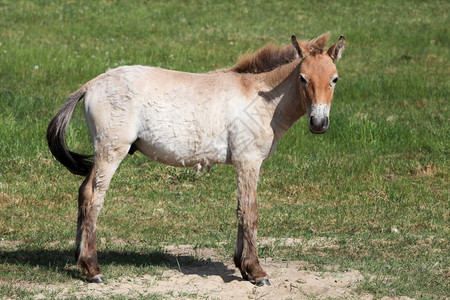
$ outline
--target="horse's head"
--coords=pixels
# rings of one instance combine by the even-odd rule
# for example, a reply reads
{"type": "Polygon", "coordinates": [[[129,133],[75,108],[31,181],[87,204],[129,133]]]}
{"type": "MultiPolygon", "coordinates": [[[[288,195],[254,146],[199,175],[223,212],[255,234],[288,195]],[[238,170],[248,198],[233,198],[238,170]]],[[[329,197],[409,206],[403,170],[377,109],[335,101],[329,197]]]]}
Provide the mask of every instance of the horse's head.
{"type": "Polygon", "coordinates": [[[344,49],[345,39],[342,35],[339,40],[325,52],[324,49],[328,40],[328,34],[325,34],[312,41],[303,43],[296,40],[295,36],[292,36],[292,43],[302,61],[300,67],[298,80],[300,88],[300,93],[308,112],[308,120],[311,132],[317,134],[323,133],[328,129],[329,123],[329,112],[334,92],[334,88],[338,80],[338,76],[336,67],[334,63],[339,60],[344,49]]]}

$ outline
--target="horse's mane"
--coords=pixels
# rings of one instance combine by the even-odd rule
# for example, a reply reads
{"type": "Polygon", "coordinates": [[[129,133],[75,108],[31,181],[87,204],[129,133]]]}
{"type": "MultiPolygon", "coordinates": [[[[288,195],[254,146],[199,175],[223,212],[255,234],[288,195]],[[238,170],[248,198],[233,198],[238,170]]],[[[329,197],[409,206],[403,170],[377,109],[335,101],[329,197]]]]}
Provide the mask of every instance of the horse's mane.
{"type": "Polygon", "coordinates": [[[291,62],[297,58],[298,58],[297,52],[292,45],[288,45],[283,47],[284,48],[279,48],[274,45],[270,44],[265,46],[253,54],[248,53],[243,56],[234,67],[231,68],[231,71],[239,73],[252,73],[254,74],[268,72],[278,67],[291,62]]]}
{"type": "MultiPolygon", "coordinates": [[[[268,44],[253,54],[245,54],[238,62],[235,66],[230,69],[232,71],[238,73],[251,73],[255,74],[268,72],[293,61],[300,57],[297,51],[291,44],[280,48],[272,44],[268,44]]],[[[300,42],[308,51],[310,56],[314,56],[323,53],[324,48],[328,41],[328,34],[324,34],[316,39],[304,42],[300,42]]]]}

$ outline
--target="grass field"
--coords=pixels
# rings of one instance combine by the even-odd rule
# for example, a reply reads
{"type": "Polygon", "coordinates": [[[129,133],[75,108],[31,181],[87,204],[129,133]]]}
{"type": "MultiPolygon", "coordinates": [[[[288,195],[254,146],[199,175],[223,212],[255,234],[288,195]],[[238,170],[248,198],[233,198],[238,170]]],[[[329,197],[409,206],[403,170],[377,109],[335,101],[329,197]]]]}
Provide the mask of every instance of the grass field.
{"type": "MultiPolygon", "coordinates": [[[[301,39],[311,39],[328,30],[334,43],[342,33],[347,39],[346,50],[337,65],[340,77],[331,113],[331,127],[324,136],[310,135],[305,119],[300,120],[282,140],[272,158],[264,164],[259,187],[260,227],[258,236],[278,238],[290,237],[311,240],[329,238],[336,242],[333,247],[261,247],[259,256],[308,261],[320,269],[330,265],[358,270],[365,276],[358,289],[379,298],[385,296],[405,296],[427,299],[450,296],[449,241],[449,141],[450,41],[448,12],[449,1],[342,1],[329,3],[308,1],[234,1],[221,3],[213,1],[16,1],[0,0],[0,297],[33,297],[33,292],[22,289],[16,283],[39,282],[66,282],[78,276],[73,266],[73,243],[76,226],[77,190],[83,179],[71,174],[53,159],[46,145],[45,132],[47,125],[69,94],[85,82],[110,68],[122,65],[142,64],[192,72],[203,72],[232,66],[243,53],[256,50],[268,43],[289,44],[292,33],[301,39]]],[[[113,179],[98,225],[100,263],[106,278],[159,272],[165,265],[160,245],[193,243],[200,247],[214,247],[223,242],[230,258],[233,250],[236,229],[235,210],[235,175],[232,167],[215,165],[209,175],[197,175],[192,169],[178,169],[157,164],[137,153],[124,161],[113,179]],[[129,241],[123,245],[111,242],[116,238],[129,241]]],[[[68,141],[71,149],[85,153],[92,151],[82,112],[79,108],[69,126],[68,141]]]]}

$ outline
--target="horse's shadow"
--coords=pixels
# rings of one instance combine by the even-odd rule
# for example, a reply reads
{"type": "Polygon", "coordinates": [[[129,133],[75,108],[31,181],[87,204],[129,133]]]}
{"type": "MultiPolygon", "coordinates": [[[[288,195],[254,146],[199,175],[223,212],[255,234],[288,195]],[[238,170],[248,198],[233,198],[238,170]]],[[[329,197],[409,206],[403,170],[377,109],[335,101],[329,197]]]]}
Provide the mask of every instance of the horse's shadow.
{"type": "MultiPolygon", "coordinates": [[[[229,267],[222,262],[200,259],[193,256],[185,255],[175,255],[162,251],[138,252],[107,251],[98,251],[98,256],[100,267],[111,265],[145,267],[154,266],[176,270],[186,275],[197,275],[201,277],[216,276],[220,276],[225,283],[233,281],[244,281],[241,277],[234,275],[235,270],[229,267]]],[[[74,279],[85,280],[85,276],[76,265],[74,257],[74,251],[66,250],[26,249],[4,251],[0,248],[0,261],[9,265],[37,267],[55,272],[65,273],[74,279]]]]}

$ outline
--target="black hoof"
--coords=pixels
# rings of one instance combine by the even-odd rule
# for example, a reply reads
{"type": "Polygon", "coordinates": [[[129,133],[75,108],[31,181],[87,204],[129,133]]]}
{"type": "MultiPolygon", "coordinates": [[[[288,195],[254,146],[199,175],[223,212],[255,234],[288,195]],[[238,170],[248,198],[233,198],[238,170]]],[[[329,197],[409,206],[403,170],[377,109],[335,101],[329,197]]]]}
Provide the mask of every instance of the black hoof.
{"type": "Polygon", "coordinates": [[[263,278],[265,279],[260,280],[255,283],[257,287],[266,286],[264,285],[269,286],[271,285],[269,280],[267,278],[263,278]]]}
{"type": "Polygon", "coordinates": [[[89,281],[89,282],[94,283],[104,283],[104,279],[103,276],[97,276],[95,277],[90,280],[89,281]]]}

